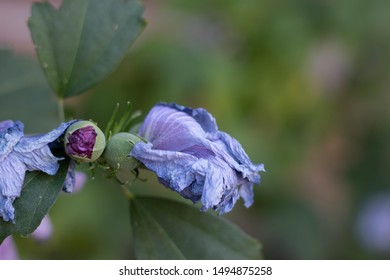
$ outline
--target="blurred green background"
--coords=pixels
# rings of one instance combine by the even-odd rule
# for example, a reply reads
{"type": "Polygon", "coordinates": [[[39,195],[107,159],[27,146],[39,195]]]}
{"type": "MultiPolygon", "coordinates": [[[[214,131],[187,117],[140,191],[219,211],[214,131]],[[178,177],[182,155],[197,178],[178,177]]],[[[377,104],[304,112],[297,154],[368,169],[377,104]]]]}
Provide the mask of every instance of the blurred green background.
{"type": "MultiPolygon", "coordinates": [[[[103,129],[118,101],[124,106],[127,99],[145,115],[156,102],[173,102],[192,107],[204,107],[216,117],[220,129],[239,140],[254,163],[264,163],[267,172],[262,174],[261,186],[255,186],[255,205],[246,210],[239,201],[233,211],[225,216],[262,242],[264,257],[270,259],[388,259],[390,255],[390,93],[390,31],[390,2],[385,0],[355,0],[333,1],[309,0],[290,1],[226,0],[198,1],[182,0],[144,1],[148,25],[117,70],[102,83],[84,95],[66,101],[67,117],[94,119],[103,129]]],[[[53,238],[43,244],[30,239],[15,237],[22,259],[123,259],[132,258],[128,205],[118,186],[98,173],[79,193],[61,196],[50,212],[54,228],[53,238]]],[[[19,83],[22,77],[29,77],[31,83],[12,92],[0,91],[0,119],[22,119],[28,132],[48,131],[58,125],[54,96],[42,81],[43,73],[33,60],[26,72],[12,71],[15,59],[21,59],[18,54],[9,60],[0,57],[0,81],[19,83]]],[[[133,187],[136,193],[155,194],[181,200],[177,195],[160,185],[152,173],[144,171],[140,174],[147,182],[136,182],[133,187]]]]}

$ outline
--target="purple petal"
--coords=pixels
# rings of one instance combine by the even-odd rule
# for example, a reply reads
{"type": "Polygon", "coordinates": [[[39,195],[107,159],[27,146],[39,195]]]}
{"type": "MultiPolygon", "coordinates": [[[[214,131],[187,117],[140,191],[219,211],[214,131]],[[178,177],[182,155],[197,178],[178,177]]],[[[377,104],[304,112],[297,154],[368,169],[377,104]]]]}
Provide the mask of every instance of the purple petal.
{"type": "Polygon", "coordinates": [[[176,151],[180,151],[195,145],[201,145],[203,140],[205,137],[205,133],[199,124],[191,117],[185,113],[163,105],[157,105],[149,113],[140,129],[139,134],[153,144],[154,149],[176,151]]]}
{"type": "Polygon", "coordinates": [[[15,156],[22,162],[24,163],[28,171],[34,171],[38,170],[46,173],[50,175],[54,175],[58,171],[59,165],[58,161],[63,158],[58,158],[54,156],[48,146],[45,146],[39,149],[33,150],[27,153],[23,153],[15,152],[15,156]]]}
{"type": "Polygon", "coordinates": [[[204,211],[217,205],[219,205],[223,195],[224,184],[224,178],[222,172],[211,165],[211,163],[204,159],[200,159],[193,165],[193,169],[196,173],[198,175],[197,178],[198,183],[202,185],[202,196],[201,200],[202,204],[202,210],[204,211]]]}
{"type": "Polygon", "coordinates": [[[61,159],[55,157],[50,150],[48,144],[60,137],[72,122],[62,124],[57,128],[46,134],[38,136],[23,137],[23,124],[20,122],[5,121],[0,123],[0,215],[6,221],[14,221],[14,208],[12,204],[16,198],[20,196],[26,171],[42,171],[53,176],[57,172],[59,165],[57,161],[61,159]]]}
{"type": "Polygon", "coordinates": [[[38,135],[30,136],[26,136],[21,139],[18,144],[15,148],[15,151],[22,153],[27,153],[37,149],[39,149],[45,146],[59,138],[71,124],[72,124],[78,121],[77,120],[73,120],[66,123],[61,123],[58,127],[47,133],[38,135]]]}
{"type": "Polygon", "coordinates": [[[223,132],[219,132],[220,141],[214,142],[210,147],[213,151],[215,153],[220,156],[229,163],[230,166],[235,169],[241,173],[243,178],[247,178],[250,182],[258,184],[260,183],[260,176],[258,173],[261,171],[265,171],[263,164],[258,165],[254,165],[250,160],[248,156],[243,149],[240,143],[235,139],[227,134],[223,132]]]}
{"type": "Polygon", "coordinates": [[[48,215],[46,215],[43,219],[38,227],[31,235],[32,237],[38,241],[42,242],[47,240],[52,236],[53,230],[53,226],[51,221],[48,215]]]}
{"type": "Polygon", "coordinates": [[[130,155],[139,160],[149,169],[155,172],[159,178],[167,186],[180,193],[192,183],[196,179],[191,169],[192,165],[197,161],[197,158],[193,156],[179,152],[172,151],[156,150],[152,149],[152,145],[140,142],[135,144],[130,154],[130,155]]]}
{"type": "Polygon", "coordinates": [[[18,121],[17,122],[9,121],[10,120],[6,121],[0,122],[0,162],[10,154],[13,150],[16,144],[19,142],[23,135],[24,127],[22,123],[18,121]]]}
{"type": "Polygon", "coordinates": [[[81,157],[91,158],[96,141],[97,134],[93,126],[86,126],[76,130],[68,136],[68,142],[65,147],[67,155],[75,155],[81,157]]]}
{"type": "Polygon", "coordinates": [[[254,200],[253,188],[253,184],[251,183],[245,182],[240,186],[239,191],[239,196],[243,198],[244,202],[244,206],[248,208],[249,207],[253,204],[254,200]]]}
{"type": "Polygon", "coordinates": [[[145,165],[149,169],[155,172],[163,184],[195,202],[202,200],[202,210],[212,209],[219,210],[219,214],[229,212],[233,207],[238,199],[242,197],[247,208],[253,204],[253,183],[260,183],[259,171],[264,171],[264,165],[254,165],[249,158],[238,141],[227,134],[219,131],[214,117],[203,108],[193,109],[174,104],[160,103],[153,108],[147,116],[139,132],[149,143],[140,143],[136,144],[130,154],[145,165]]]}
{"type": "Polygon", "coordinates": [[[64,184],[63,188],[62,190],[68,193],[76,192],[80,191],[83,187],[87,180],[87,176],[82,172],[75,171],[75,161],[71,160],[64,184]]]}
{"type": "Polygon", "coordinates": [[[16,145],[14,149],[15,155],[24,163],[29,171],[33,171],[38,170],[42,171],[50,175],[54,175],[57,171],[59,167],[58,161],[61,159],[54,156],[49,148],[48,144],[54,141],[60,137],[64,133],[68,126],[75,122],[73,121],[67,123],[63,123],[55,129],[45,134],[37,136],[27,136],[22,138],[16,145]]]}
{"type": "Polygon", "coordinates": [[[0,245],[0,260],[18,260],[19,258],[18,252],[13,239],[12,236],[8,236],[0,245]]]}
{"type": "Polygon", "coordinates": [[[68,193],[72,193],[75,186],[75,161],[71,159],[68,170],[62,190],[68,193]]]}
{"type": "Polygon", "coordinates": [[[14,208],[12,204],[15,198],[13,197],[0,196],[0,216],[2,216],[4,221],[8,222],[9,221],[14,221],[14,212],[15,212],[14,208]]]}
{"type": "Polygon", "coordinates": [[[0,216],[2,216],[5,221],[14,221],[14,208],[12,204],[15,199],[20,196],[22,189],[26,167],[15,155],[11,154],[0,163],[0,216]]]}
{"type": "Polygon", "coordinates": [[[231,190],[231,191],[223,200],[220,204],[219,213],[219,215],[222,215],[232,210],[236,202],[239,198],[240,197],[238,193],[237,188],[235,188],[231,190]]]}
{"type": "Polygon", "coordinates": [[[205,132],[211,135],[212,135],[218,132],[218,126],[217,126],[215,118],[208,112],[204,108],[200,108],[194,109],[175,104],[176,103],[165,104],[167,103],[159,103],[162,105],[172,108],[176,110],[181,111],[192,117],[202,128],[205,132]]]}
{"type": "Polygon", "coordinates": [[[194,171],[204,177],[202,197],[201,201],[203,205],[202,210],[206,210],[210,208],[221,211],[218,214],[223,214],[231,210],[235,202],[239,197],[237,190],[237,176],[233,169],[225,162],[219,158],[215,157],[211,157],[206,159],[200,159],[193,167],[194,171]]]}
{"type": "Polygon", "coordinates": [[[26,170],[25,166],[15,155],[11,154],[0,163],[0,194],[4,196],[14,197],[18,197],[20,194],[22,185],[24,180],[24,177],[26,170]]]}

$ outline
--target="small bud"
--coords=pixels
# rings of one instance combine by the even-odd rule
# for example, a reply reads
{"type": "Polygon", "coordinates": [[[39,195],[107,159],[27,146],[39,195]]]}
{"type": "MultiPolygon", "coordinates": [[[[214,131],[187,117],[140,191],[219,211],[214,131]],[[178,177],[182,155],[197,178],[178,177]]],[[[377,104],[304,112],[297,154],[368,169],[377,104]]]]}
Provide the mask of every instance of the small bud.
{"type": "Polygon", "coordinates": [[[129,155],[132,149],[135,144],[142,141],[142,139],[135,135],[130,133],[125,133],[124,132],[113,135],[108,142],[103,156],[109,166],[115,170],[119,169],[121,171],[132,171],[140,165],[139,161],[129,155]]]}
{"type": "Polygon", "coordinates": [[[79,162],[92,162],[98,159],[102,154],[104,150],[105,146],[105,137],[102,131],[93,123],[89,121],[79,121],[70,126],[67,130],[65,136],[65,150],[68,155],[72,158],[79,162]]]}

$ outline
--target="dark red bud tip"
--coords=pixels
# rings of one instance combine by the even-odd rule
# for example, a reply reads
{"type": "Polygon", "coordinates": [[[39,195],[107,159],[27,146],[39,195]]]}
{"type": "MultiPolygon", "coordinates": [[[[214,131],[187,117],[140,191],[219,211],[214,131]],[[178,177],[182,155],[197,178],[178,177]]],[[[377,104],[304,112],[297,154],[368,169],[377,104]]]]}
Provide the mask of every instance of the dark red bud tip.
{"type": "Polygon", "coordinates": [[[86,126],[76,130],[68,136],[68,142],[65,148],[68,155],[73,155],[90,159],[92,156],[93,150],[96,142],[96,138],[97,134],[93,126],[86,126]]]}

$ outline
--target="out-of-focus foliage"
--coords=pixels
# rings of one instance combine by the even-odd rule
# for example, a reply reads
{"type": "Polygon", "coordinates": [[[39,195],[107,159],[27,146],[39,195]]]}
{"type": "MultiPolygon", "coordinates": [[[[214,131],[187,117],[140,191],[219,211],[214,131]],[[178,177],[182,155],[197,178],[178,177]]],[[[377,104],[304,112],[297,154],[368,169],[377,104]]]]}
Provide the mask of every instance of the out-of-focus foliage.
{"type": "Polygon", "coordinates": [[[143,8],[138,1],[122,1],[114,0],[101,2],[97,4],[88,0],[65,0],[57,11],[50,3],[35,3],[32,7],[32,14],[28,22],[39,60],[53,89],[58,96],[62,98],[79,95],[98,83],[113,71],[122,58],[127,48],[131,45],[141,32],[145,24],[142,18],[143,8]]]}
{"type": "MultiPolygon", "coordinates": [[[[117,102],[124,104],[128,100],[145,113],[158,101],[174,102],[193,107],[204,107],[215,116],[220,128],[239,140],[254,163],[264,163],[267,172],[263,174],[261,185],[255,187],[255,205],[248,209],[239,206],[226,216],[262,242],[264,257],[270,259],[335,259],[390,258],[389,239],[373,239],[378,236],[389,235],[389,227],[372,227],[370,221],[376,219],[378,225],[386,225],[390,218],[390,213],[376,212],[371,198],[379,196],[387,197],[390,192],[390,115],[388,110],[390,103],[389,85],[390,63],[389,1],[375,0],[318,1],[314,0],[287,1],[225,0],[203,1],[177,0],[157,1],[144,1],[148,26],[115,73],[88,94],[67,100],[68,115],[79,118],[91,118],[103,128],[117,102]]],[[[28,239],[16,238],[21,256],[27,258],[115,258],[132,258],[127,201],[115,182],[103,180],[99,172],[78,195],[62,195],[50,213],[54,224],[54,237],[47,243],[39,245],[28,239]]],[[[147,178],[147,183],[137,181],[132,185],[136,193],[160,195],[178,199],[177,195],[161,186],[150,172],[141,172],[141,178],[147,178]]],[[[24,105],[22,99],[13,108],[24,105]]]]}
{"type": "Polygon", "coordinates": [[[243,232],[233,224],[221,218],[209,213],[203,213],[197,209],[191,206],[165,199],[161,199],[150,197],[141,197],[139,196],[132,200],[130,210],[134,249],[137,259],[192,259],[196,260],[201,259],[245,259],[260,259],[261,244],[257,241],[243,232]]]}
{"type": "Polygon", "coordinates": [[[49,86],[44,75],[40,69],[38,62],[33,59],[16,55],[10,51],[4,50],[0,50],[0,120],[13,119],[20,119],[25,125],[25,129],[26,133],[42,132],[53,128],[58,125],[56,109],[55,96],[51,94],[49,86]]]}

